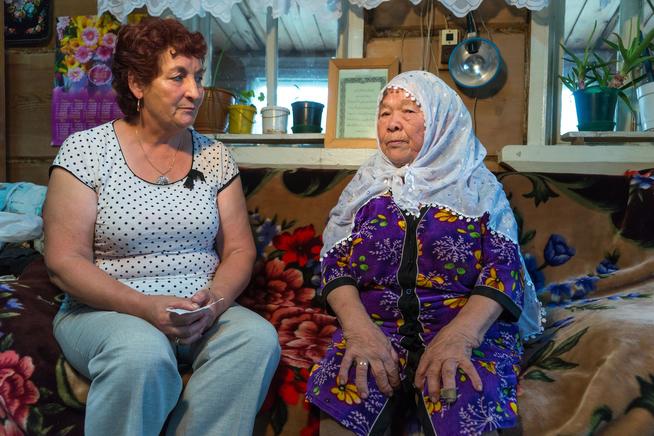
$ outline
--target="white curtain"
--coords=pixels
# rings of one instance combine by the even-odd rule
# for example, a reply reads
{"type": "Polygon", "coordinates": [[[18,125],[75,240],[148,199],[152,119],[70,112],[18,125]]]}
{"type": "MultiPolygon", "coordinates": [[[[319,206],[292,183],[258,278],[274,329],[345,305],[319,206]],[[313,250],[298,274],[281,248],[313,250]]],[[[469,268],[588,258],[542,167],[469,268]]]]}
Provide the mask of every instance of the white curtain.
{"type": "MultiPolygon", "coordinates": [[[[185,20],[197,15],[202,16],[209,14],[214,16],[225,22],[231,21],[231,11],[233,6],[244,0],[98,0],[98,14],[108,11],[122,22],[126,21],[127,15],[135,9],[145,6],[150,15],[159,16],[168,8],[177,18],[185,20]]],[[[368,9],[372,9],[389,0],[250,0],[250,5],[255,9],[271,7],[274,18],[284,15],[292,8],[309,9],[324,19],[334,19],[341,16],[341,2],[348,1],[352,4],[368,9]]],[[[483,0],[438,0],[458,17],[463,17],[469,12],[478,8],[483,0]]],[[[505,0],[508,4],[532,10],[539,10],[547,6],[548,0],[505,0]]],[[[415,5],[420,4],[423,0],[407,0],[415,5]]]]}

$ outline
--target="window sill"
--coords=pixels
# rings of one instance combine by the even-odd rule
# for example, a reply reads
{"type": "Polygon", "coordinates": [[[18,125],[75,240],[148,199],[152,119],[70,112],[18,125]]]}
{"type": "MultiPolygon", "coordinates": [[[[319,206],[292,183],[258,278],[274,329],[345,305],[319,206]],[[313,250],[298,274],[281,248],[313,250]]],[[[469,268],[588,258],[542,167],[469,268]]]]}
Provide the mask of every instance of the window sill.
{"type": "MultiPolygon", "coordinates": [[[[626,171],[654,168],[654,144],[629,145],[562,145],[540,146],[510,145],[503,147],[498,156],[499,165],[513,171],[553,173],[621,175],[626,171]]],[[[224,134],[212,136],[228,145],[237,163],[242,167],[260,168],[357,169],[374,153],[376,149],[346,148],[323,148],[324,134],[281,134],[247,135],[224,134]]]]}
{"type": "Polygon", "coordinates": [[[210,134],[206,135],[224,143],[228,145],[237,144],[250,146],[266,144],[281,144],[285,145],[296,144],[316,144],[321,147],[324,142],[324,134],[320,133],[288,134],[290,133],[260,134],[234,134],[229,133],[225,134],[210,134]]]}
{"type": "Polygon", "coordinates": [[[593,143],[621,144],[628,143],[654,143],[654,132],[648,131],[576,131],[564,133],[561,137],[562,141],[569,142],[573,145],[583,145],[593,143]]]}
{"type": "Polygon", "coordinates": [[[252,168],[297,168],[320,169],[357,169],[377,150],[373,149],[327,148],[320,147],[260,145],[256,146],[228,146],[238,166],[252,168]]]}
{"type": "Polygon", "coordinates": [[[502,148],[498,157],[500,165],[511,170],[525,172],[561,173],[582,174],[621,175],[628,170],[636,170],[654,168],[654,144],[641,144],[637,145],[560,145],[542,146],[508,145],[502,148]]]}
{"type": "Polygon", "coordinates": [[[309,133],[307,134],[223,134],[207,135],[222,142],[228,146],[234,158],[239,166],[254,168],[299,168],[322,169],[356,169],[374,153],[376,149],[348,148],[324,148],[324,133],[309,133]]]}

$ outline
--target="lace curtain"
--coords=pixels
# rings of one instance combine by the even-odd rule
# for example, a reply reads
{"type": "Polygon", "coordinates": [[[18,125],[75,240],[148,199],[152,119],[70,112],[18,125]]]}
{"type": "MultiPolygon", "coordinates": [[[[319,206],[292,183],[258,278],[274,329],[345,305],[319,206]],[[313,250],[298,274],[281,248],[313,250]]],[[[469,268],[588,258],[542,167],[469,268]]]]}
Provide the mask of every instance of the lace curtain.
{"type": "MultiPolygon", "coordinates": [[[[146,6],[150,15],[159,16],[168,8],[178,19],[188,19],[196,15],[203,16],[210,14],[225,22],[231,21],[231,11],[233,6],[244,0],[98,0],[98,14],[108,11],[122,22],[126,21],[128,15],[132,10],[146,6]]],[[[375,8],[387,0],[249,0],[250,5],[255,11],[271,6],[274,18],[284,15],[292,8],[308,9],[323,19],[335,19],[341,16],[341,2],[348,1],[352,4],[368,9],[375,8]]],[[[483,0],[438,0],[457,17],[461,17],[478,8],[483,0]]],[[[539,10],[547,6],[548,0],[505,0],[508,4],[518,7],[533,10],[539,10]]],[[[420,4],[423,0],[407,0],[415,5],[420,4]]]]}

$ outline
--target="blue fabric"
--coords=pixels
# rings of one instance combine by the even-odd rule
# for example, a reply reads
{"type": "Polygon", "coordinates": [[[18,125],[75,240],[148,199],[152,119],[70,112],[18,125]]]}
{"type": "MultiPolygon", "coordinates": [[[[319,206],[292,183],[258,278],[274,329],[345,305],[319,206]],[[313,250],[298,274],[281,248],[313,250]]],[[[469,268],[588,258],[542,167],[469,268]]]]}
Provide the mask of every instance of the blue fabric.
{"type": "Polygon", "coordinates": [[[101,435],[159,435],[169,415],[166,434],[211,435],[252,435],[255,416],[263,401],[280,357],[280,350],[277,335],[272,325],[253,312],[238,305],[231,306],[205,334],[202,339],[191,345],[175,346],[163,333],[141,318],[115,312],[97,310],[68,300],[54,319],[54,332],[68,362],[92,382],[87,401],[85,434],[101,435]],[[177,368],[179,363],[190,364],[194,371],[185,388],[177,368]]]}
{"type": "Polygon", "coordinates": [[[8,212],[40,216],[48,187],[26,182],[19,182],[17,183],[0,183],[0,210],[8,212]]]}

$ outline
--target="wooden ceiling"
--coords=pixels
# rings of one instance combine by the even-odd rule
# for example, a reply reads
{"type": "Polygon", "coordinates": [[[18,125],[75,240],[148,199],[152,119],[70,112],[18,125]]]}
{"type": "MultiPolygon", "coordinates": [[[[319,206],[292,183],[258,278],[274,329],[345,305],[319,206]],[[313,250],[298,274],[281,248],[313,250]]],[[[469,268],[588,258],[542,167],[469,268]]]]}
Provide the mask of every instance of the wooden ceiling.
{"type": "MultiPolygon", "coordinates": [[[[280,55],[285,56],[310,55],[317,56],[325,55],[333,56],[337,43],[337,20],[318,17],[305,9],[292,7],[289,13],[279,18],[278,29],[278,36],[280,55]]],[[[591,41],[591,46],[597,49],[606,46],[602,41],[617,30],[620,0],[565,0],[565,21],[563,37],[564,44],[575,51],[582,52],[597,21],[597,26],[591,41]]],[[[216,18],[212,18],[212,36],[214,49],[234,53],[262,54],[265,50],[266,28],[266,11],[253,9],[251,0],[245,0],[233,6],[231,22],[225,23],[216,18]]],[[[653,14],[647,2],[643,0],[643,24],[646,31],[654,27],[653,14]]]]}
{"type": "MultiPolygon", "coordinates": [[[[314,53],[326,52],[334,53],[337,43],[337,20],[320,17],[316,17],[313,13],[301,10],[296,7],[292,7],[289,13],[278,19],[278,41],[280,53],[285,54],[313,52],[314,53]]],[[[264,52],[266,35],[266,11],[256,10],[252,8],[250,0],[246,0],[235,5],[232,10],[232,22],[226,23],[214,18],[212,23],[213,47],[230,52],[264,52]]]]}
{"type": "MultiPolygon", "coordinates": [[[[620,0],[565,0],[565,21],[563,37],[563,43],[574,51],[582,53],[597,21],[597,26],[591,41],[591,46],[595,48],[606,47],[602,39],[612,39],[611,34],[618,30],[620,0]]],[[[643,1],[643,24],[646,31],[654,27],[654,21],[652,17],[652,11],[646,1],[643,1]]]]}

